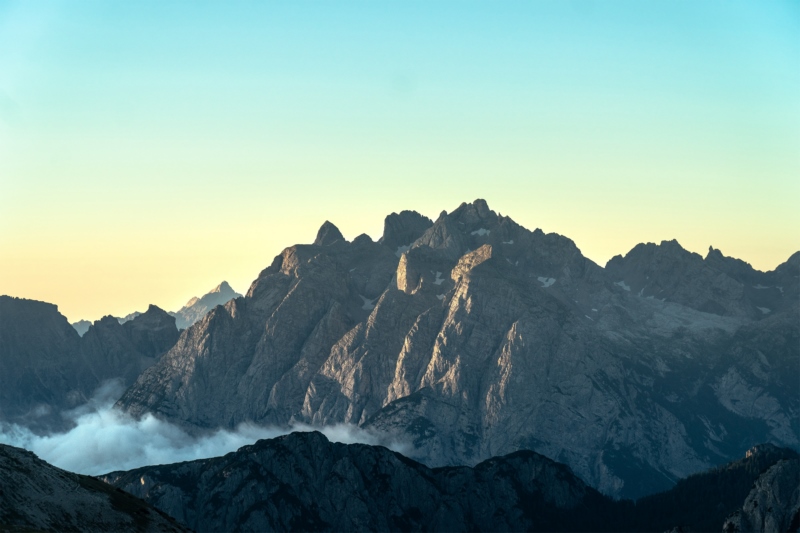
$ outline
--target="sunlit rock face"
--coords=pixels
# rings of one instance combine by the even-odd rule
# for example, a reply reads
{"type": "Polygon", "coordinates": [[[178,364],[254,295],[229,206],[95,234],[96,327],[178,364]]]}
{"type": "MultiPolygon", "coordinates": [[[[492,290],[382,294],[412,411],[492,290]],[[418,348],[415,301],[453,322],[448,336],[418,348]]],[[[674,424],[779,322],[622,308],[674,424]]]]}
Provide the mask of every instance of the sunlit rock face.
{"type": "Polygon", "coordinates": [[[188,530],[163,512],[149,506],[143,501],[91,477],[67,472],[38,459],[33,453],[17,448],[0,444],[0,524],[5,531],[75,531],[98,532],[117,531],[180,532],[188,530]]]}
{"type": "Polygon", "coordinates": [[[431,221],[409,212],[387,216],[384,235],[377,243],[363,235],[349,243],[330,221],[322,226],[314,244],[288,247],[256,278],[246,296],[214,309],[187,330],[161,360],[144,372],[117,404],[136,416],[151,412],[189,428],[231,428],[242,422],[282,425],[298,421],[319,424],[345,422],[399,435],[415,443],[413,457],[429,465],[475,464],[491,456],[528,448],[565,463],[594,487],[614,496],[635,496],[671,486],[676,479],[742,455],[753,444],[766,441],[798,447],[800,401],[796,393],[796,377],[800,371],[799,253],[772,272],[762,273],[713,249],[705,259],[682,249],[676,242],[642,245],[602,267],[585,258],[569,238],[526,229],[477,200],[431,221]]]}
{"type": "Polygon", "coordinates": [[[0,296],[0,422],[20,423],[34,429],[62,429],[68,422],[61,413],[85,403],[104,381],[116,380],[125,387],[131,385],[143,370],[151,365],[176,342],[178,335],[174,318],[155,306],[123,325],[110,315],[95,322],[81,337],[54,305],[36,301],[0,296]]]}

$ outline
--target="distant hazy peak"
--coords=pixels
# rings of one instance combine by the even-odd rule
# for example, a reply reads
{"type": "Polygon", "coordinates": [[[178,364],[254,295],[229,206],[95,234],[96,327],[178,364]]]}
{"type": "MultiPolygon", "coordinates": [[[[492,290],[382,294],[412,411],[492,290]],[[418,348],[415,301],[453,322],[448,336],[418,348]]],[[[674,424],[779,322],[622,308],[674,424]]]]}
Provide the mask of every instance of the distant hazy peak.
{"type": "Polygon", "coordinates": [[[613,268],[624,262],[639,261],[646,258],[649,260],[655,257],[669,257],[675,259],[680,259],[702,261],[703,258],[699,254],[689,251],[682,247],[676,239],[664,240],[659,244],[651,242],[637,244],[629,251],[624,256],[620,254],[614,256],[606,263],[606,268],[613,268]]]}
{"type": "Polygon", "coordinates": [[[186,305],[175,313],[168,313],[176,318],[176,326],[180,329],[186,329],[204,316],[212,309],[218,305],[223,305],[235,298],[241,297],[242,295],[233,290],[226,280],[217,285],[217,286],[201,297],[194,297],[188,301],[186,305]]]}
{"type": "Polygon", "coordinates": [[[221,294],[229,293],[233,294],[235,292],[230,286],[227,281],[222,281],[219,285],[210,291],[210,293],[223,293],[221,294]]]}
{"type": "Polygon", "coordinates": [[[141,314],[141,312],[135,311],[123,317],[118,317],[117,320],[118,320],[120,324],[122,324],[131,320],[135,318],[141,314]]]}
{"type": "Polygon", "coordinates": [[[87,320],[80,320],[71,324],[73,326],[80,336],[83,336],[88,330],[91,325],[91,322],[87,320]]]}
{"type": "Polygon", "coordinates": [[[325,221],[318,231],[316,238],[313,244],[319,246],[328,246],[338,242],[347,242],[337,227],[329,221],[325,221]]]}

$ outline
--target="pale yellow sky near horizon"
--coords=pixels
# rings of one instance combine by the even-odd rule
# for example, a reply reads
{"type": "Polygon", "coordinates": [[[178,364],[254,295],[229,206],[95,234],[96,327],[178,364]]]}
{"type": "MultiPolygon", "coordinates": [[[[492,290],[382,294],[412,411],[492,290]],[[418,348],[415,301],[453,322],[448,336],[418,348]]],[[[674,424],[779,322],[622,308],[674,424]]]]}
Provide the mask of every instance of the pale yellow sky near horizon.
{"type": "MultiPolygon", "coordinates": [[[[177,310],[193,296],[200,296],[225,279],[240,293],[245,293],[258,274],[283,248],[295,244],[312,242],[319,226],[326,218],[335,223],[349,240],[364,232],[377,240],[382,232],[382,217],[372,217],[367,221],[342,212],[323,217],[321,208],[305,211],[298,208],[294,215],[283,213],[278,217],[238,221],[233,230],[216,231],[199,227],[182,235],[145,226],[140,234],[126,232],[118,237],[111,226],[98,234],[66,240],[57,237],[38,250],[26,249],[17,257],[18,265],[9,265],[5,257],[0,262],[1,294],[53,302],[71,322],[81,319],[95,320],[107,314],[122,316],[136,310],[142,311],[151,303],[170,311],[177,310]],[[5,282],[11,273],[17,276],[18,291],[5,282]],[[143,238],[147,240],[133,247],[128,244],[143,238]],[[10,267],[23,268],[13,273],[10,267]]],[[[797,250],[786,251],[762,241],[755,246],[736,241],[704,244],[714,234],[696,231],[689,225],[676,225],[674,230],[657,220],[651,221],[655,228],[651,236],[643,237],[649,230],[640,229],[616,234],[607,222],[599,224],[583,218],[584,226],[567,214],[544,211],[544,217],[563,227],[563,231],[551,225],[532,223],[538,218],[536,213],[519,213],[498,209],[531,230],[540,227],[547,232],[555,231],[573,239],[585,255],[602,266],[616,253],[625,254],[639,242],[656,242],[676,238],[685,248],[705,256],[709,244],[729,255],[745,260],[762,270],[771,270],[797,250]],[[753,262],[749,256],[772,257],[773,261],[753,262]]],[[[417,210],[434,220],[440,211],[422,207],[417,210]]],[[[489,201],[489,205],[496,211],[504,202],[489,201]]],[[[445,210],[451,211],[459,204],[451,203],[445,210]]]]}
{"type": "Polygon", "coordinates": [[[144,310],[151,303],[173,311],[225,280],[241,293],[285,246],[312,242],[320,224],[329,219],[350,239],[363,232],[378,239],[386,214],[413,208],[431,218],[477,198],[526,227],[566,235],[598,265],[640,243],[676,239],[686,248],[705,256],[709,246],[769,271],[800,249],[800,4],[789,1],[703,3],[645,2],[505,2],[255,3],[82,3],[12,0],[0,4],[0,294],[52,302],[72,321],[144,310]]]}

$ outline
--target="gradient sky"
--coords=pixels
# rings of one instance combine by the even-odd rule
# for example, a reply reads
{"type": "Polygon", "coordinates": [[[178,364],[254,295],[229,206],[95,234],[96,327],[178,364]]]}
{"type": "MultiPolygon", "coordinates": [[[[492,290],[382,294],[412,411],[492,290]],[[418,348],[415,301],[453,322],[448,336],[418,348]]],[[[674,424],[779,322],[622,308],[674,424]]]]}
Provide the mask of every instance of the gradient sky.
{"type": "Polygon", "coordinates": [[[599,265],[639,243],[677,238],[684,247],[705,255],[709,245],[770,271],[800,247],[800,1],[735,1],[315,2],[0,1],[0,293],[52,302],[72,321],[145,309],[150,302],[172,311],[226,279],[241,293],[284,246],[312,241],[320,224],[328,218],[350,239],[364,232],[378,239],[387,213],[412,208],[430,217],[479,197],[526,227],[564,234],[599,265]]]}

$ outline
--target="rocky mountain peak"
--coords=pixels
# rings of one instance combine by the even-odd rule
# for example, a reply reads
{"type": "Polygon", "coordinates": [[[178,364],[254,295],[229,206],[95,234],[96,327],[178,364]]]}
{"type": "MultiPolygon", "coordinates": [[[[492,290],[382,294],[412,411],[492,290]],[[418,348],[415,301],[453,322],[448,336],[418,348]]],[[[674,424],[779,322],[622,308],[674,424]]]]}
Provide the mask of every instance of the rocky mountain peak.
{"type": "Polygon", "coordinates": [[[124,324],[130,324],[130,327],[139,329],[143,328],[150,329],[175,328],[176,318],[155,305],[150,304],[147,310],[130,321],[124,324]]]}
{"type": "Polygon", "coordinates": [[[463,203],[455,210],[449,216],[469,228],[474,225],[482,223],[485,226],[491,226],[497,224],[498,220],[498,215],[490,209],[486,201],[482,199],[478,199],[471,203],[463,203]]]}
{"type": "Polygon", "coordinates": [[[89,328],[92,324],[89,320],[80,320],[71,324],[81,337],[87,332],[89,328]]]}
{"type": "Polygon", "coordinates": [[[353,245],[359,246],[367,244],[370,244],[374,242],[370,236],[365,233],[361,233],[363,234],[358,235],[352,242],[353,245]]]}
{"type": "Polygon", "coordinates": [[[318,231],[316,238],[313,244],[317,246],[328,246],[340,242],[347,242],[338,228],[332,223],[328,221],[325,221],[318,231]]]}
{"type": "Polygon", "coordinates": [[[392,213],[385,218],[383,235],[379,242],[389,247],[391,250],[396,251],[403,247],[408,247],[422,235],[433,223],[430,219],[414,211],[405,210],[399,213],[392,213]]]}
{"type": "Polygon", "coordinates": [[[751,285],[758,284],[761,272],[757,271],[748,263],[739,259],[725,256],[721,251],[710,246],[707,254],[704,260],[707,265],[720,271],[743,283],[751,285]]]}
{"type": "Polygon", "coordinates": [[[241,296],[239,293],[235,292],[228,282],[224,281],[209,292],[200,298],[196,297],[192,298],[185,306],[175,313],[168,313],[175,318],[178,329],[182,330],[187,328],[199,320],[204,316],[212,309],[218,305],[223,305],[233,299],[241,296]]]}
{"type": "MultiPolygon", "coordinates": [[[[105,315],[93,323],[93,326],[96,327],[111,328],[122,325],[119,320],[111,315],[105,315]]],[[[134,317],[129,320],[124,323],[126,323],[132,320],[141,315],[141,313],[136,313],[134,317]]]]}
{"type": "Polygon", "coordinates": [[[800,252],[796,252],[788,258],[786,262],[778,266],[775,271],[782,270],[788,271],[792,277],[796,278],[800,277],[800,252]]]}
{"type": "Polygon", "coordinates": [[[210,293],[229,294],[235,294],[235,292],[228,283],[227,281],[222,281],[219,285],[210,291],[210,293]]]}

